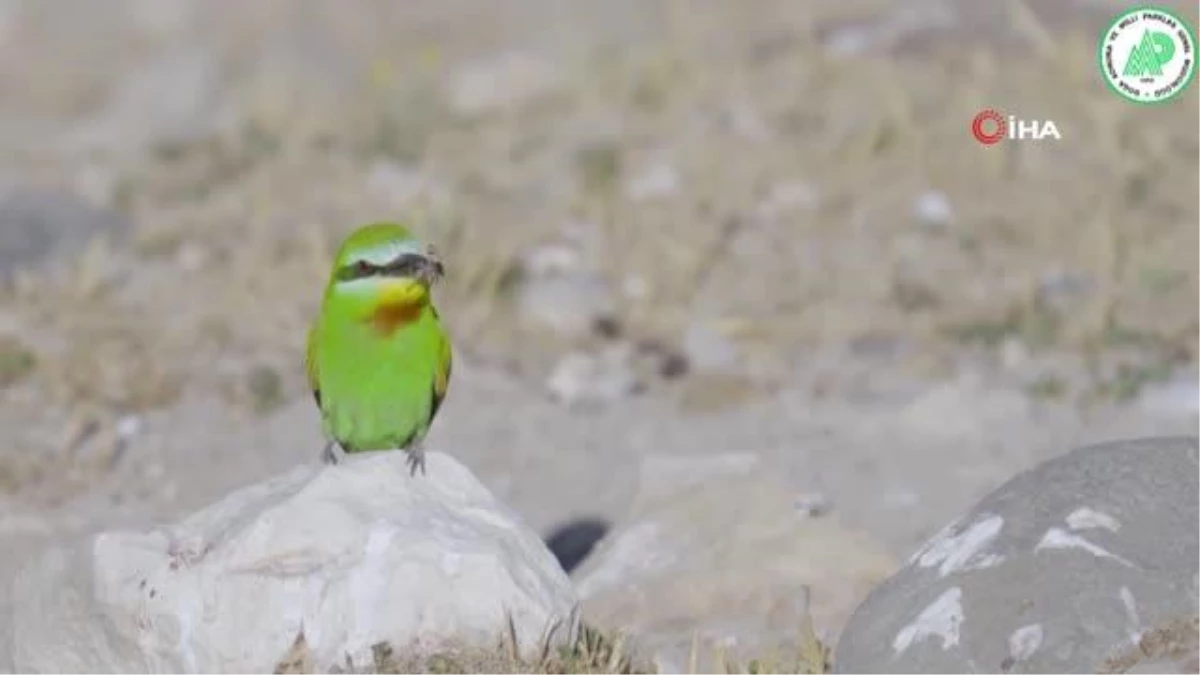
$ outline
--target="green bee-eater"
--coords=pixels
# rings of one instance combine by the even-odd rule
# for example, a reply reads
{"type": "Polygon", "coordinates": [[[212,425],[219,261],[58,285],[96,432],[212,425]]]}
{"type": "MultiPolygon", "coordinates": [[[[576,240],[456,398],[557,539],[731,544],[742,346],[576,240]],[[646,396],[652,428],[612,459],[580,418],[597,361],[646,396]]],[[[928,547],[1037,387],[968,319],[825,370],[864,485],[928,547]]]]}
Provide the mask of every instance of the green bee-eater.
{"type": "Polygon", "coordinates": [[[348,236],[339,249],[319,313],[309,331],[306,353],[306,367],[309,383],[321,412],[323,429],[328,440],[323,457],[331,464],[339,461],[335,445],[347,453],[391,449],[405,449],[412,474],[425,467],[421,443],[446,394],[451,371],[451,349],[431,296],[431,286],[444,275],[444,267],[431,248],[423,245],[403,226],[392,223],[377,223],[363,226],[348,236]]]}

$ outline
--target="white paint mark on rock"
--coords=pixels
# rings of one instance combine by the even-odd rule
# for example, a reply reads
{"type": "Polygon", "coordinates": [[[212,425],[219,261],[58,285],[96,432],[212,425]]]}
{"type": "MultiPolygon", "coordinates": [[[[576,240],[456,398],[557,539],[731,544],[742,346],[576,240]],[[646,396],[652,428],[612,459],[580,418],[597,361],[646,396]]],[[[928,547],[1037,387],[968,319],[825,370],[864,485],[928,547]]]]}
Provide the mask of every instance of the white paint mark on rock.
{"type": "Polygon", "coordinates": [[[943,577],[954,572],[987,568],[999,564],[1004,559],[997,555],[983,553],[1001,531],[1004,524],[1003,517],[996,515],[987,515],[955,535],[952,528],[945,529],[931,540],[916,557],[916,564],[924,568],[937,567],[939,575],[943,577]]]}
{"type": "Polygon", "coordinates": [[[1108,514],[1085,507],[1080,507],[1067,516],[1066,521],[1069,528],[1073,530],[1093,529],[1102,528],[1116,533],[1122,525],[1119,521],[1108,514]]]}
{"type": "Polygon", "coordinates": [[[1140,643],[1141,635],[1141,622],[1137,610],[1136,601],[1132,593],[1128,587],[1122,586],[1119,591],[1119,596],[1122,602],[1128,619],[1129,627],[1129,637],[1132,644],[1136,645],[1140,643]]]}
{"type": "Polygon", "coordinates": [[[1041,624],[1029,624],[1016,629],[1010,636],[1008,640],[1009,654],[1016,661],[1022,661],[1029,658],[1041,645],[1044,637],[1044,632],[1041,624]]]}
{"type": "Polygon", "coordinates": [[[941,639],[941,645],[943,650],[956,646],[959,641],[960,630],[964,617],[961,601],[962,591],[958,586],[948,589],[923,610],[914,620],[898,632],[893,641],[894,654],[897,656],[904,652],[914,643],[930,637],[937,637],[941,639]]]}
{"type": "Polygon", "coordinates": [[[1136,570],[1137,566],[1122,557],[1112,553],[1103,548],[1088,541],[1082,537],[1058,528],[1050,528],[1035,547],[1034,553],[1044,550],[1067,549],[1079,549],[1087,552],[1097,557],[1111,559],[1136,570]]]}

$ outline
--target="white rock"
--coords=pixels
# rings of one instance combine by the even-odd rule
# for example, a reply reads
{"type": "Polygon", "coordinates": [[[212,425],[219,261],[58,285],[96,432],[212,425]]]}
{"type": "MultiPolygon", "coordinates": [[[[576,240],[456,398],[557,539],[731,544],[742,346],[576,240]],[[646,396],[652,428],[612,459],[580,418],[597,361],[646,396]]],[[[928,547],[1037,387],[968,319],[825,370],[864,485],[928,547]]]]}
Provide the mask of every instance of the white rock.
{"type": "Polygon", "coordinates": [[[385,640],[399,649],[434,650],[451,645],[493,647],[511,614],[521,651],[530,654],[549,625],[565,621],[556,638],[574,630],[576,596],[566,575],[538,537],[455,460],[439,452],[427,455],[427,475],[409,476],[403,452],[373,454],[332,467],[303,466],[287,474],[234,493],[176,525],[147,532],[117,531],[98,534],[75,546],[53,549],[18,575],[13,588],[14,668],[20,672],[271,672],[302,630],[319,673],[350,659],[356,668],[371,664],[372,645],[385,640]]]}

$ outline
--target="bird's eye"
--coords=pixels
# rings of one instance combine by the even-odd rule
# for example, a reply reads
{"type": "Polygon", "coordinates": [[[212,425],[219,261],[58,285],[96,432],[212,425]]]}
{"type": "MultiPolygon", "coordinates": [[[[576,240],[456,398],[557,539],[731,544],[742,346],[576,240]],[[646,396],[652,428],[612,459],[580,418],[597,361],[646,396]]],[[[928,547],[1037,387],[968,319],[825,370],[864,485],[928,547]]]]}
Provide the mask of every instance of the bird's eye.
{"type": "Polygon", "coordinates": [[[355,265],[355,270],[358,275],[363,276],[367,275],[371,270],[371,266],[368,262],[363,260],[358,260],[355,265]]]}

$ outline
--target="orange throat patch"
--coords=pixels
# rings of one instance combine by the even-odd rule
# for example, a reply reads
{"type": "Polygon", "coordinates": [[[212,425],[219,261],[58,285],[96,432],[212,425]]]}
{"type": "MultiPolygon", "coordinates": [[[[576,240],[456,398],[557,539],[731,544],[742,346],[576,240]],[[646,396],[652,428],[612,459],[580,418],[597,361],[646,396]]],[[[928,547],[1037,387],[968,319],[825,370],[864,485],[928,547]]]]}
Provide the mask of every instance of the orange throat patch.
{"type": "Polygon", "coordinates": [[[381,303],[367,318],[373,329],[382,336],[390,336],[397,330],[417,320],[427,303],[427,298],[412,298],[399,301],[395,300],[381,303]]]}

